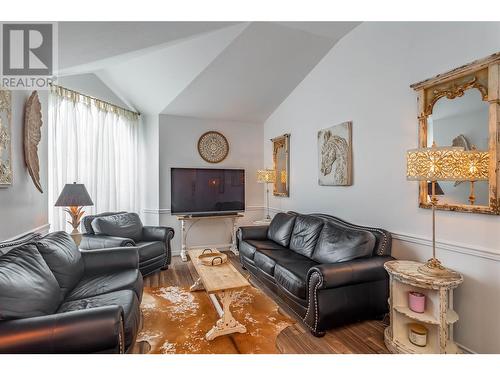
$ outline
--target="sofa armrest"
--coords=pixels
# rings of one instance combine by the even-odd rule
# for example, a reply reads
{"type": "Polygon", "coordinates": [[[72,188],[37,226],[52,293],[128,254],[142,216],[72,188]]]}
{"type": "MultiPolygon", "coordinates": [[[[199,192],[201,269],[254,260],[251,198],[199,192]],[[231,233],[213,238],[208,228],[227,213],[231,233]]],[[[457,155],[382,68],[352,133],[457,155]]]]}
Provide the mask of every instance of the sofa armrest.
{"type": "Polygon", "coordinates": [[[120,237],[116,237],[104,235],[97,235],[83,234],[81,242],[78,248],[85,250],[102,249],[109,248],[131,246],[135,246],[135,242],[131,239],[120,237]]]}
{"type": "Polygon", "coordinates": [[[387,273],[383,266],[386,261],[395,260],[390,256],[372,256],[374,257],[356,259],[351,261],[328,264],[322,264],[312,267],[308,272],[307,280],[309,284],[312,275],[316,273],[321,281],[317,289],[328,289],[357,284],[366,282],[382,280],[388,278],[387,273]]]}
{"type": "Polygon", "coordinates": [[[138,249],[134,247],[116,247],[118,248],[113,248],[89,250],[80,250],[84,262],[85,272],[90,274],[94,273],[111,272],[115,270],[132,269],[139,269],[139,258],[138,249]]]}
{"type": "Polygon", "coordinates": [[[121,306],[114,305],[56,314],[30,318],[5,321],[0,322],[0,353],[89,353],[105,352],[124,353],[124,341],[123,310],[121,306]]]}
{"type": "Polygon", "coordinates": [[[268,226],[266,225],[263,225],[259,226],[243,226],[239,227],[237,235],[239,241],[242,241],[250,239],[257,240],[266,240],[267,238],[268,226]]]}
{"type": "Polygon", "coordinates": [[[142,234],[143,238],[143,241],[160,241],[166,243],[174,237],[174,232],[173,228],[168,227],[150,226],[144,226],[142,234]]]}

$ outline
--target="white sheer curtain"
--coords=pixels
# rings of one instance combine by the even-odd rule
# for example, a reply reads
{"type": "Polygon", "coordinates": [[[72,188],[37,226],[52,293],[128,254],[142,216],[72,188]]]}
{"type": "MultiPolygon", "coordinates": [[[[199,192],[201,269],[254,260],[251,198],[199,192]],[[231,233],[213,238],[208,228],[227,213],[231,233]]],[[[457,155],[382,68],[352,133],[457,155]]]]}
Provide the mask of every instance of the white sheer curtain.
{"type": "Polygon", "coordinates": [[[139,119],[138,115],[59,87],[53,87],[49,99],[49,160],[48,164],[49,178],[49,218],[52,230],[65,230],[67,218],[61,207],[52,207],[65,184],[75,182],[84,183],[94,203],[94,207],[85,207],[86,214],[121,210],[139,212],[138,142],[139,126],[139,119]]]}

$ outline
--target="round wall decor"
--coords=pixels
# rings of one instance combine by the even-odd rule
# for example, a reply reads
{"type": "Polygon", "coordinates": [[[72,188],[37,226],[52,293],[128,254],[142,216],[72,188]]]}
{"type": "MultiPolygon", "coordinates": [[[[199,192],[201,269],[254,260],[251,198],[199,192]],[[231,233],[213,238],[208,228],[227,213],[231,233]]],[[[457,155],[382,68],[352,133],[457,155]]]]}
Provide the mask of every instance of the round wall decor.
{"type": "Polygon", "coordinates": [[[199,139],[198,144],[198,151],[201,157],[206,161],[210,163],[218,163],[224,160],[227,156],[229,152],[229,144],[227,140],[224,135],[216,131],[208,131],[202,135],[199,139]]]}

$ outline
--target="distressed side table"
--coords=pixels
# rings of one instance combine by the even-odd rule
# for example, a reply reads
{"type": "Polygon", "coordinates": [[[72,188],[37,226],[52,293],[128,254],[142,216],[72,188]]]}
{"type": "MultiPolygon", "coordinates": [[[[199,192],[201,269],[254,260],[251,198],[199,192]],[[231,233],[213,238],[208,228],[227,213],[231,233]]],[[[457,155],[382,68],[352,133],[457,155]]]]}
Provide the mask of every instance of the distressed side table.
{"type": "Polygon", "coordinates": [[[463,281],[463,276],[455,271],[453,277],[445,278],[428,276],[418,272],[418,268],[422,263],[411,261],[402,261],[396,260],[387,262],[384,266],[390,277],[390,326],[385,329],[384,340],[387,347],[392,353],[425,354],[457,354],[462,352],[453,340],[453,325],[458,319],[458,315],[453,309],[453,289],[457,288],[463,281]],[[427,328],[427,345],[423,347],[412,344],[408,338],[408,325],[412,323],[419,323],[427,328]],[[426,307],[424,313],[417,313],[411,310],[408,305],[408,295],[410,291],[420,292],[426,296],[426,307]]]}

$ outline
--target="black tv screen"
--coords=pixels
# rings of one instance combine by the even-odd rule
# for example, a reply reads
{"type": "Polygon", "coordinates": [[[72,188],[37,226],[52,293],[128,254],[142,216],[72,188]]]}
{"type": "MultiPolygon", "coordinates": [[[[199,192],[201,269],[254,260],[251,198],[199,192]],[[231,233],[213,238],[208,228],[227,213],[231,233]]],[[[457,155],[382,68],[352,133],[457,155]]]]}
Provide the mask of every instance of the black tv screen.
{"type": "Polygon", "coordinates": [[[245,173],[243,169],[215,169],[193,168],[171,168],[171,214],[205,214],[225,212],[237,212],[245,210],[245,173]]]}

